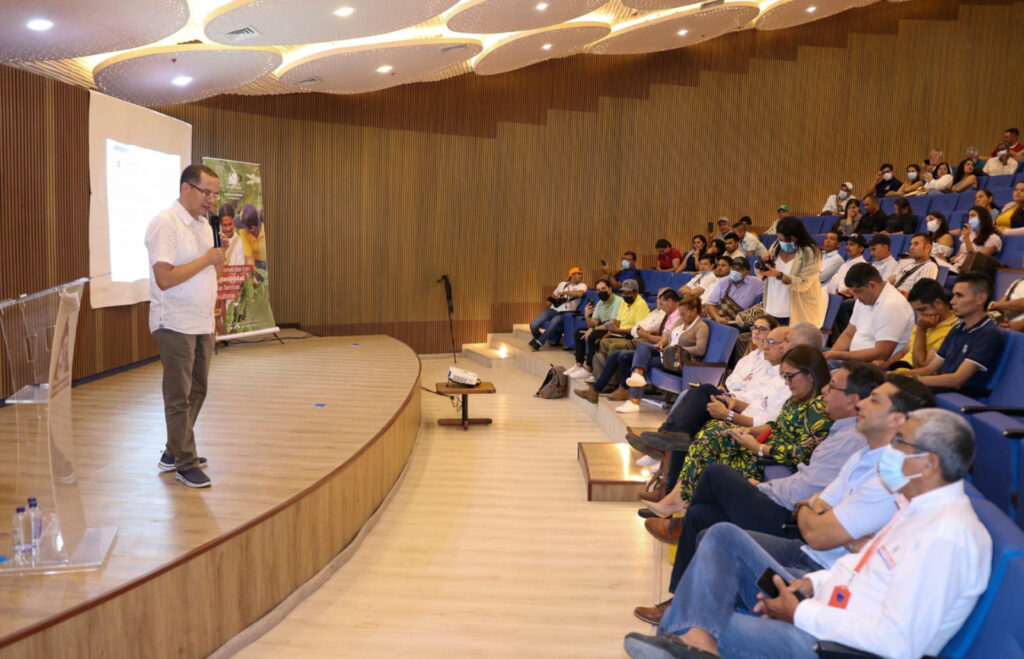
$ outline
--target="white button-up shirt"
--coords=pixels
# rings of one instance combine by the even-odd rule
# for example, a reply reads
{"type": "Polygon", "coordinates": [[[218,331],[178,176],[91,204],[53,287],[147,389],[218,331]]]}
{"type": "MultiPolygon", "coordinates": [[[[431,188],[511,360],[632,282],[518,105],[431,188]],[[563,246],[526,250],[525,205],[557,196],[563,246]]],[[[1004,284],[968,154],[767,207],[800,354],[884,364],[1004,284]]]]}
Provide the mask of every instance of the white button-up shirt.
{"type": "Polygon", "coordinates": [[[914,498],[894,516],[892,522],[879,533],[880,543],[867,543],[860,552],[843,557],[830,569],[806,574],[814,586],[814,596],[800,603],[793,618],[796,627],[820,639],[834,641],[890,658],[916,658],[926,654],[936,656],[963,624],[987,586],[991,567],[992,543],[989,534],[978,519],[964,490],[963,481],[958,481],[914,498]],[[850,594],[845,610],[827,604],[835,587],[848,584],[850,594]],[[869,549],[870,558],[855,577],[855,568],[869,549]]]}
{"type": "MultiPolygon", "coordinates": [[[[186,334],[198,335],[214,333],[214,310],[217,288],[217,275],[214,266],[208,266],[186,281],[165,290],[158,288],[154,274],[150,272],[150,309],[149,322],[150,330],[167,329],[186,334]]],[[[176,267],[184,265],[202,256],[214,246],[212,230],[205,218],[193,218],[179,202],[175,201],[170,207],[156,215],[147,229],[145,242],[149,255],[150,266],[162,261],[176,267]]]]}

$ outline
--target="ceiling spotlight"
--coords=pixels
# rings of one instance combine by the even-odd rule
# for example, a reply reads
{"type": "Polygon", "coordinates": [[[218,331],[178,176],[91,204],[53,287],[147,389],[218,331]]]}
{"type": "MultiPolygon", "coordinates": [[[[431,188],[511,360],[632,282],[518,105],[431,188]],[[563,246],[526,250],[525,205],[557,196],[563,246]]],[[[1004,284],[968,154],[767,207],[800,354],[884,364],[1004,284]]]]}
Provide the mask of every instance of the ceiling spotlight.
{"type": "Polygon", "coordinates": [[[685,36],[688,32],[689,31],[685,29],[681,29],[676,33],[680,36],[685,36]]]}
{"type": "Polygon", "coordinates": [[[186,86],[192,82],[193,78],[188,76],[179,76],[174,78],[171,82],[175,85],[181,87],[186,86]]]}
{"type": "Polygon", "coordinates": [[[549,50],[552,48],[552,44],[548,43],[547,43],[542,46],[543,51],[544,50],[549,50]]]}
{"type": "Polygon", "coordinates": [[[541,11],[545,11],[548,7],[548,3],[544,2],[541,2],[536,5],[536,10],[541,11]]]}
{"type": "Polygon", "coordinates": [[[816,6],[810,6],[805,10],[809,13],[814,13],[816,10],[816,6]]]}
{"type": "Polygon", "coordinates": [[[53,26],[53,22],[49,20],[40,18],[31,20],[25,26],[34,31],[45,31],[51,29],[53,26]]]}
{"type": "Polygon", "coordinates": [[[389,65],[382,65],[376,69],[377,72],[383,74],[389,73],[393,70],[393,66],[389,65]]]}
{"type": "Polygon", "coordinates": [[[341,17],[346,17],[351,16],[354,12],[354,8],[347,6],[345,6],[338,9],[334,12],[335,15],[341,17]]]}

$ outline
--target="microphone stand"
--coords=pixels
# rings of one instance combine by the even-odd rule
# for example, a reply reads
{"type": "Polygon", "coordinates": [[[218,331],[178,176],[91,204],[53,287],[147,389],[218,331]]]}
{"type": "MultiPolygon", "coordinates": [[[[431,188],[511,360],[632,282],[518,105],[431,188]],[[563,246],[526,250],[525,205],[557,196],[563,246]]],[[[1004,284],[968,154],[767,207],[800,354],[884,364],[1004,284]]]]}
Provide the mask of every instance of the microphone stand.
{"type": "Polygon", "coordinates": [[[453,358],[453,362],[457,364],[457,354],[455,337],[454,333],[453,314],[454,310],[453,303],[452,287],[450,279],[447,274],[443,274],[435,283],[439,283],[444,282],[447,305],[447,310],[453,358]]]}

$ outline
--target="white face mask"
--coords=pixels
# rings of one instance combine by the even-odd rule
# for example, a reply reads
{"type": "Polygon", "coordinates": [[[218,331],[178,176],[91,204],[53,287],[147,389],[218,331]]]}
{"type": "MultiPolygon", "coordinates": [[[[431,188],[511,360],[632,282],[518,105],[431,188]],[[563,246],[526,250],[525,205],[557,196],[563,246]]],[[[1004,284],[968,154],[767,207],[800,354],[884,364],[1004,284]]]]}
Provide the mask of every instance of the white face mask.
{"type": "Polygon", "coordinates": [[[1001,157],[1008,155],[1008,151],[1006,150],[1001,150],[997,153],[997,157],[1003,158],[1001,157]]]}
{"type": "Polygon", "coordinates": [[[907,178],[912,181],[916,179],[918,174],[914,171],[910,171],[908,172],[907,173],[907,178]]]}
{"type": "Polygon", "coordinates": [[[883,179],[886,181],[892,180],[893,176],[894,175],[890,172],[887,172],[883,173],[883,179]]]}
{"type": "Polygon", "coordinates": [[[926,223],[927,230],[931,233],[934,233],[939,227],[941,223],[937,220],[928,220],[926,223]]]}
{"type": "Polygon", "coordinates": [[[847,198],[848,196],[848,192],[844,190],[840,190],[838,193],[838,199],[843,200],[847,198]]]}

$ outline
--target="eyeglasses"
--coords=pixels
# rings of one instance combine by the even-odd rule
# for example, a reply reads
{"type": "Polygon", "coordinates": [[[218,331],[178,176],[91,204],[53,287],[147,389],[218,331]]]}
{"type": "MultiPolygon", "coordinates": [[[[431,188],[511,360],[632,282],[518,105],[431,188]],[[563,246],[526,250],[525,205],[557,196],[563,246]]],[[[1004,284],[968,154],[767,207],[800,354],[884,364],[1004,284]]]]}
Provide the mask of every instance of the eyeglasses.
{"type": "Polygon", "coordinates": [[[849,389],[841,388],[836,386],[830,382],[826,385],[828,386],[830,390],[838,391],[843,393],[847,393],[849,389]]]}
{"type": "Polygon", "coordinates": [[[207,190],[199,187],[195,185],[190,182],[186,181],[188,185],[196,190],[201,193],[204,198],[212,199],[216,199],[219,197],[219,193],[207,190]]]}
{"type": "Polygon", "coordinates": [[[772,346],[777,345],[782,345],[783,342],[775,339],[769,338],[764,339],[764,344],[772,346]]]}
{"type": "Polygon", "coordinates": [[[808,372],[802,369],[791,373],[779,373],[788,385],[793,379],[795,377],[800,374],[808,372]]]}
{"type": "Polygon", "coordinates": [[[771,328],[764,326],[759,326],[755,325],[752,327],[752,331],[761,332],[769,332],[771,328]]]}
{"type": "Polygon", "coordinates": [[[929,453],[934,453],[934,452],[907,441],[898,436],[897,436],[892,439],[892,444],[895,445],[899,444],[915,449],[918,453],[909,455],[906,457],[919,457],[924,454],[929,453]]]}

